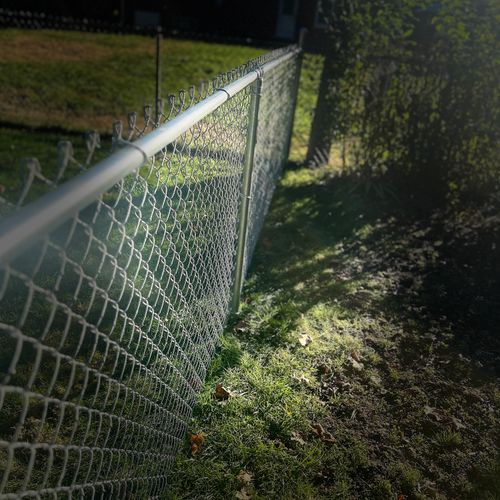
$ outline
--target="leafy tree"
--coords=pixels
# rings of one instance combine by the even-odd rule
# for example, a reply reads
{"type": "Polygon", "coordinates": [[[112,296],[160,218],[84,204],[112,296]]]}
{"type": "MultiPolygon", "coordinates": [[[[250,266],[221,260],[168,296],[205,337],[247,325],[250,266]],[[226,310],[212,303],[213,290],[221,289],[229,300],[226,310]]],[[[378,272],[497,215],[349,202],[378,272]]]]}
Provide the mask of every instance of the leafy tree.
{"type": "MultiPolygon", "coordinates": [[[[327,92],[317,100],[323,109],[323,123],[328,118],[331,126],[320,129],[332,140],[347,136],[354,139],[357,162],[369,176],[387,173],[424,199],[434,202],[448,199],[483,198],[499,187],[500,91],[498,83],[500,79],[500,3],[496,0],[443,0],[439,2],[428,0],[321,0],[322,11],[329,28],[329,39],[325,64],[331,67],[324,70],[327,92]]],[[[314,149],[320,144],[313,126],[309,161],[314,159],[314,149]]]]}

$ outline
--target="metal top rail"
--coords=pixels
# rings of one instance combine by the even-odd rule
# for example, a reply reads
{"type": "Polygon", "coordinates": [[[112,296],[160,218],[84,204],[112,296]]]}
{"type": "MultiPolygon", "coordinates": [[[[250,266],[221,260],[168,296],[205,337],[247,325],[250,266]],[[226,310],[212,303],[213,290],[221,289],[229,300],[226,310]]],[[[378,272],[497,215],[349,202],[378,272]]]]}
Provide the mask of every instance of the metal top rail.
{"type": "Polygon", "coordinates": [[[296,56],[301,49],[297,48],[261,66],[222,88],[218,89],[211,95],[147,135],[124,147],[96,165],[65,183],[56,190],[46,194],[28,205],[15,214],[0,223],[0,264],[6,264],[18,253],[19,249],[40,239],[54,227],[60,225],[93,202],[104,192],[126,176],[142,166],[150,158],[172,143],[180,136],[231,98],[252,84],[260,75],[264,75],[277,66],[296,56]]]}

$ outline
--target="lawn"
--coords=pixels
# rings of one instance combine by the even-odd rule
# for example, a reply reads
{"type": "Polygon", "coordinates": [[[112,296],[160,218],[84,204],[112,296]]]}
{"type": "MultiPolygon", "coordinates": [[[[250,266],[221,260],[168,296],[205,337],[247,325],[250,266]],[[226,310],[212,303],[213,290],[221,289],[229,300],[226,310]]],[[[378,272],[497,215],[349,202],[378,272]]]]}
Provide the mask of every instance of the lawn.
{"type": "MultiPolygon", "coordinates": [[[[7,30],[0,31],[0,121],[34,127],[56,127],[76,131],[95,129],[103,133],[109,133],[113,120],[126,118],[126,113],[130,111],[140,112],[144,104],[154,105],[155,79],[155,39],[143,36],[99,34],[43,30],[39,31],[7,30]]],[[[165,39],[162,46],[162,97],[211,78],[265,52],[256,48],[181,40],[165,39]]]]}
{"type": "Polygon", "coordinates": [[[400,499],[448,498],[495,499],[500,493],[500,464],[497,453],[500,434],[498,370],[500,347],[496,332],[499,319],[498,261],[494,259],[500,240],[497,210],[465,211],[458,216],[436,211],[428,219],[403,208],[402,200],[388,202],[363,194],[356,176],[336,175],[333,169],[315,170],[292,167],[285,172],[271,209],[246,286],[242,311],[223,336],[221,348],[213,363],[191,424],[191,434],[171,476],[171,499],[275,498],[318,499],[347,498],[400,499]]]}
{"type": "MultiPolygon", "coordinates": [[[[104,135],[101,158],[110,150],[110,135],[112,123],[117,119],[126,120],[127,111],[137,111],[141,117],[144,104],[153,104],[155,75],[155,39],[141,36],[81,33],[43,30],[30,31],[8,29],[0,31],[0,157],[0,185],[9,190],[18,188],[21,181],[20,162],[22,158],[37,157],[45,174],[50,177],[57,167],[56,146],[60,140],[72,141],[76,157],[83,160],[86,155],[83,132],[94,129],[104,135]]],[[[238,66],[267,51],[258,48],[183,40],[164,39],[162,47],[162,93],[164,97],[238,66]]],[[[306,54],[297,109],[291,156],[298,161],[305,156],[309,127],[314,108],[321,67],[322,57],[306,54]]]]}

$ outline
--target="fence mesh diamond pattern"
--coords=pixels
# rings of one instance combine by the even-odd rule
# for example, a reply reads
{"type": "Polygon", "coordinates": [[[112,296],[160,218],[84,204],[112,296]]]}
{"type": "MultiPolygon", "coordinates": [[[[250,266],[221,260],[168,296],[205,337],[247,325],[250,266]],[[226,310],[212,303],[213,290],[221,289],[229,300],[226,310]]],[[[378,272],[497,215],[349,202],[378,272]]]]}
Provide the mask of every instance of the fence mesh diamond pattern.
{"type": "MultiPolygon", "coordinates": [[[[242,187],[253,87],[248,85],[163,148],[80,211],[51,229],[40,241],[20,250],[0,266],[0,498],[161,498],[167,487],[167,473],[184,438],[195,401],[228,315],[234,281],[242,187]]],[[[277,63],[263,76],[245,262],[247,268],[270,201],[275,182],[287,157],[299,56],[295,47],[275,51],[215,80],[210,84],[169,99],[159,121],[167,123],[224,86],[271,62],[277,63]]],[[[53,178],[44,175],[36,160],[29,160],[23,189],[0,198],[2,218],[23,213],[24,205],[50,191],[55,192],[63,181],[90,167],[99,138],[93,133],[87,136],[88,158],[78,162],[69,143],[59,144],[58,169],[53,178]]],[[[133,112],[128,117],[127,133],[119,122],[112,127],[115,149],[156,127],[147,108],[142,123],[133,112]]]]}

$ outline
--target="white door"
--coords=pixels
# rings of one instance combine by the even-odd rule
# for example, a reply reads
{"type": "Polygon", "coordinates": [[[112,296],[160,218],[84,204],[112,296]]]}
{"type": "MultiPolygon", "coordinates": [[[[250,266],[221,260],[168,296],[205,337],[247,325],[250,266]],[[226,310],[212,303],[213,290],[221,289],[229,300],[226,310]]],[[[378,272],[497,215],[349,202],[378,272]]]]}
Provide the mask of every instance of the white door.
{"type": "Polygon", "coordinates": [[[280,0],[276,30],[276,37],[284,39],[293,39],[295,36],[297,17],[298,5],[298,0],[280,0]]]}

